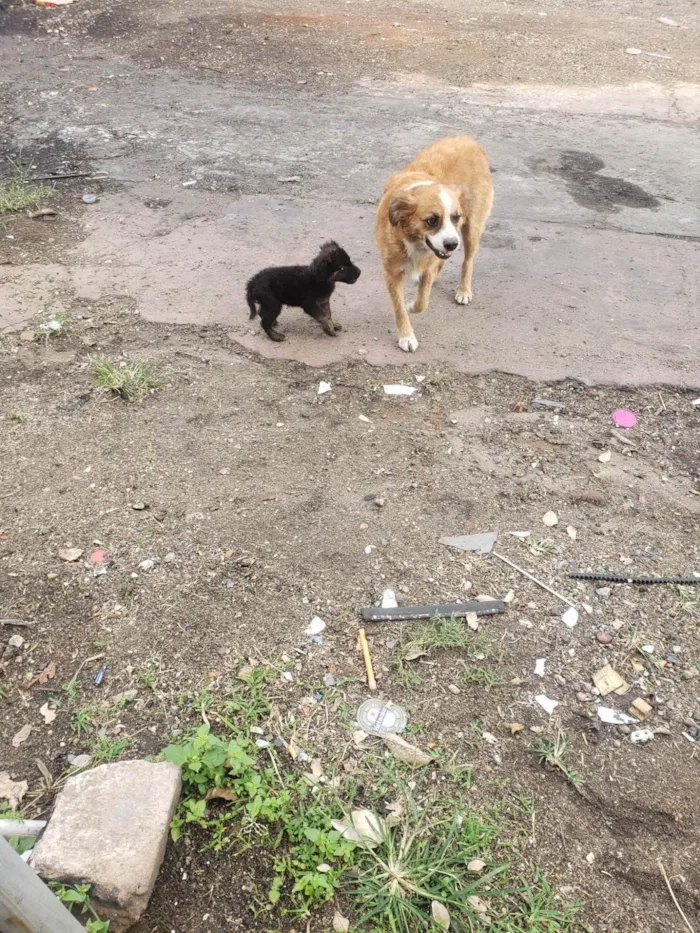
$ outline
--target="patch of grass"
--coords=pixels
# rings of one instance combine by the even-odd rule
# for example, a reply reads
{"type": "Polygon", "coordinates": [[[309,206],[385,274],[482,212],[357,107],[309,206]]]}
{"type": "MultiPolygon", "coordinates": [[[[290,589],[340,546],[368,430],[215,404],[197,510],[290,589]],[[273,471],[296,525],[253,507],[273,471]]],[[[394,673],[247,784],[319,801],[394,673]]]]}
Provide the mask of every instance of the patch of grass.
{"type": "Polygon", "coordinates": [[[523,541],[532,556],[553,555],[558,552],[557,544],[552,538],[534,535],[532,535],[523,541]]]}
{"type": "Polygon", "coordinates": [[[700,586],[682,585],[678,585],[673,588],[678,598],[677,610],[679,614],[695,617],[700,616],[700,586]]]}
{"type": "Polygon", "coordinates": [[[160,386],[161,382],[153,373],[149,364],[143,361],[123,361],[119,363],[112,362],[103,356],[91,359],[90,372],[91,385],[96,389],[124,399],[130,402],[137,402],[142,400],[147,394],[160,386]]]}
{"type": "Polygon", "coordinates": [[[156,668],[154,664],[150,663],[145,669],[137,672],[137,680],[145,687],[154,691],[157,685],[158,681],[156,668]]]}
{"type": "MultiPolygon", "coordinates": [[[[12,836],[7,839],[10,846],[20,855],[34,846],[34,839],[21,838],[17,836],[12,836]]],[[[21,812],[12,809],[7,801],[0,801],[0,820],[19,820],[23,819],[21,812]]]]}
{"type": "Polygon", "coordinates": [[[494,671],[486,668],[469,666],[466,662],[461,662],[463,673],[463,679],[466,683],[484,687],[488,690],[495,686],[503,685],[506,682],[494,671]]]}
{"type": "Polygon", "coordinates": [[[74,711],[71,721],[71,729],[78,735],[86,733],[93,728],[93,724],[94,710],[90,707],[83,707],[74,711]]]}
{"type": "Polygon", "coordinates": [[[110,921],[101,921],[93,906],[89,894],[92,885],[86,884],[76,884],[72,886],[55,882],[49,882],[49,886],[58,899],[72,912],[74,908],[80,908],[80,914],[90,913],[91,917],[87,919],[85,926],[87,933],[108,933],[110,921]]]}
{"type": "Polygon", "coordinates": [[[102,736],[91,750],[92,766],[94,767],[100,764],[118,760],[129,745],[125,738],[114,739],[106,736],[102,736]]]}
{"type": "Polygon", "coordinates": [[[554,737],[543,736],[527,750],[536,755],[541,763],[558,770],[564,775],[567,781],[577,788],[582,785],[582,778],[568,763],[570,748],[570,741],[562,727],[557,725],[554,737]]]}
{"type": "Polygon", "coordinates": [[[0,180],[0,217],[5,214],[16,212],[35,207],[44,199],[52,194],[54,189],[50,186],[33,183],[30,179],[30,168],[19,160],[10,160],[11,173],[8,179],[0,180]]]}
{"type": "Polygon", "coordinates": [[[13,411],[8,411],[8,416],[9,420],[20,423],[26,422],[28,416],[26,414],[19,411],[13,411]]]}
{"type": "Polygon", "coordinates": [[[485,658],[488,653],[488,644],[484,635],[471,632],[463,621],[453,617],[445,618],[436,615],[431,621],[420,626],[413,630],[409,639],[400,645],[395,656],[395,683],[409,687],[422,683],[422,678],[409,666],[412,660],[416,660],[423,655],[428,655],[435,650],[463,649],[473,656],[477,654],[485,658]]]}

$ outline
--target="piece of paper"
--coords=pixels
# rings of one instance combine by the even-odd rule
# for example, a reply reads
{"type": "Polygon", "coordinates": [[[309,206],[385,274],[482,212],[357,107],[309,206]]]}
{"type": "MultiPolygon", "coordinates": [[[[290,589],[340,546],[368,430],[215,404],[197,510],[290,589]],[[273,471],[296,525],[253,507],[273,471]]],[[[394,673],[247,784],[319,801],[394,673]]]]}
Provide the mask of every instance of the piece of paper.
{"type": "Polygon", "coordinates": [[[497,539],[497,532],[487,532],[478,534],[458,536],[454,537],[441,537],[438,543],[466,551],[472,551],[483,554],[488,553],[491,551],[497,539]]]}

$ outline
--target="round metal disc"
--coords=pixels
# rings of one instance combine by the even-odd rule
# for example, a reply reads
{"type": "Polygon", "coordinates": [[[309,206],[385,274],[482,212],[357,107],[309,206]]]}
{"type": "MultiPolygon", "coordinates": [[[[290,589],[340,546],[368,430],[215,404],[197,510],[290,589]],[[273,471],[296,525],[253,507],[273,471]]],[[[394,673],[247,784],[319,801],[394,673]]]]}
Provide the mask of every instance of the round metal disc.
{"type": "Polygon", "coordinates": [[[362,730],[369,734],[376,734],[399,733],[404,731],[407,721],[406,714],[402,707],[393,704],[389,701],[383,701],[372,698],[364,702],[358,710],[357,715],[357,720],[362,730]]]}

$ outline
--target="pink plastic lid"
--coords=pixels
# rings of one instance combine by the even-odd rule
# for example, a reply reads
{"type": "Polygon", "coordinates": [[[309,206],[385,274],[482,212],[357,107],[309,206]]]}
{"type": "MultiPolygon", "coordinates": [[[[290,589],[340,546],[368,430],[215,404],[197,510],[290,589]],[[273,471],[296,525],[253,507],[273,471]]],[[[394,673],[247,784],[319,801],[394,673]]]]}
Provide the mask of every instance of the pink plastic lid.
{"type": "Polygon", "coordinates": [[[637,417],[632,411],[623,409],[617,409],[611,415],[611,419],[619,428],[629,428],[634,427],[637,423],[637,417]]]}

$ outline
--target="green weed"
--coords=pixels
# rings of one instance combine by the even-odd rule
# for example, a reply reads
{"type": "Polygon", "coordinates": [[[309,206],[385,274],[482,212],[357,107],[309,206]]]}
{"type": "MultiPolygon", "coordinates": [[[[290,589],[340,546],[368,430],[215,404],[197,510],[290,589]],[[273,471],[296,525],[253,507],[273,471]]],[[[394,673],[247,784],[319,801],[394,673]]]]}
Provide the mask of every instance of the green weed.
{"type": "Polygon", "coordinates": [[[92,766],[94,767],[100,764],[107,763],[116,760],[121,757],[128,745],[126,738],[113,739],[103,736],[98,741],[92,749],[90,753],[92,758],[92,766]]]}
{"type": "Polygon", "coordinates": [[[35,207],[44,199],[53,193],[53,188],[45,185],[37,185],[30,180],[30,172],[29,167],[23,164],[19,159],[10,161],[11,171],[10,178],[0,181],[0,215],[16,212],[35,207]]]}
{"type": "Polygon", "coordinates": [[[700,587],[688,585],[679,585],[673,588],[678,598],[677,610],[679,614],[695,617],[700,616],[700,587]]]}
{"type": "Polygon", "coordinates": [[[85,733],[93,728],[93,724],[94,710],[90,707],[83,707],[74,711],[71,721],[71,729],[79,735],[85,733]]]}
{"type": "Polygon", "coordinates": [[[137,402],[142,400],[147,394],[160,386],[161,382],[153,373],[149,364],[143,361],[124,361],[118,364],[113,362],[103,356],[91,360],[90,373],[91,385],[96,389],[122,398],[130,402],[137,402]]]}
{"type": "Polygon", "coordinates": [[[71,320],[69,316],[58,312],[53,314],[45,321],[37,326],[36,331],[36,338],[46,346],[48,346],[57,337],[64,335],[71,320]]]}
{"type": "Polygon", "coordinates": [[[485,668],[469,666],[466,662],[461,662],[463,673],[463,679],[466,683],[484,687],[488,690],[495,686],[503,685],[505,682],[495,671],[485,668]]]}
{"type": "Polygon", "coordinates": [[[74,907],[79,907],[81,915],[88,913],[92,916],[86,921],[85,928],[88,933],[108,933],[110,921],[101,921],[92,904],[89,895],[91,884],[75,884],[71,886],[55,882],[49,882],[49,886],[58,899],[72,912],[74,907]]]}
{"type": "Polygon", "coordinates": [[[28,415],[19,411],[13,410],[8,412],[8,416],[9,420],[19,423],[24,423],[27,419],[28,415]]]}
{"type": "Polygon", "coordinates": [[[567,761],[570,750],[570,741],[562,727],[557,726],[554,737],[543,736],[528,749],[531,753],[535,754],[542,763],[559,770],[574,787],[580,787],[582,783],[582,778],[575,770],[570,767],[567,761]]]}

